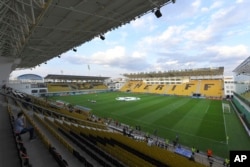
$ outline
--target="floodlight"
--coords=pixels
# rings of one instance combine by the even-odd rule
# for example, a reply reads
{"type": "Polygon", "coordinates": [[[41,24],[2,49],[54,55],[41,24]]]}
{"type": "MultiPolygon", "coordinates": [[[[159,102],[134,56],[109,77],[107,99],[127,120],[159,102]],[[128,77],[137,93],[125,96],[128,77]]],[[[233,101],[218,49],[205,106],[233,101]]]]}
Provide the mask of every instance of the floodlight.
{"type": "Polygon", "coordinates": [[[100,35],[100,39],[105,40],[105,37],[102,35],[100,35]]]}
{"type": "Polygon", "coordinates": [[[160,13],[160,9],[157,9],[155,12],[156,17],[159,18],[162,16],[161,11],[160,13]]]}

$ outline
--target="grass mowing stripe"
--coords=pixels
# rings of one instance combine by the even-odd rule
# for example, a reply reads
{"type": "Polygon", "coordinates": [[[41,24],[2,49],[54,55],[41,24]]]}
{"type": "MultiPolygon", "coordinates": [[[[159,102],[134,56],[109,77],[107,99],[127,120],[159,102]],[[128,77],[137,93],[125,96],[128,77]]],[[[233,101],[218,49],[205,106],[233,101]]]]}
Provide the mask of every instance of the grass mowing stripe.
{"type": "Polygon", "coordinates": [[[188,114],[188,110],[192,108],[191,99],[189,98],[182,98],[178,101],[173,102],[175,103],[170,104],[169,108],[167,109],[169,110],[167,115],[159,120],[161,124],[162,124],[170,128],[174,128],[175,125],[184,117],[188,114]]]}
{"type": "MultiPolygon", "coordinates": [[[[155,101],[151,102],[153,103],[153,105],[147,104],[148,105],[144,107],[145,114],[138,119],[143,120],[150,123],[154,123],[157,120],[163,116],[168,114],[172,111],[167,104],[165,100],[165,98],[158,103],[155,101]]],[[[180,105],[185,103],[186,102],[182,102],[178,101],[179,105],[177,104],[176,100],[172,102],[171,102],[174,106],[178,107],[180,105]]],[[[174,100],[173,98],[172,100],[174,100]]]]}
{"type": "Polygon", "coordinates": [[[135,116],[136,115],[141,116],[146,113],[152,109],[157,108],[156,106],[163,101],[164,101],[164,99],[157,97],[151,96],[153,97],[141,97],[141,100],[133,102],[122,102],[125,103],[130,106],[128,107],[124,110],[119,110],[119,113],[123,115],[128,115],[130,114],[135,116]],[[138,115],[139,114],[141,115],[138,115]]]}
{"type": "Polygon", "coordinates": [[[221,105],[221,103],[220,101],[211,101],[209,109],[207,113],[206,112],[200,127],[200,129],[197,134],[204,137],[214,139],[218,141],[224,141],[225,137],[224,129],[223,116],[221,113],[221,106],[220,107],[217,105],[221,105]],[[216,114],[219,112],[221,114],[216,114]]]}
{"type": "MultiPolygon", "coordinates": [[[[178,130],[172,128],[168,128],[164,126],[157,125],[138,120],[131,117],[124,117],[123,115],[123,119],[127,121],[124,122],[131,122],[132,119],[134,123],[135,122],[136,122],[135,125],[142,125],[142,130],[148,129],[148,132],[153,133],[154,130],[157,129],[158,129],[158,133],[161,132],[160,134],[162,134],[163,131],[170,131],[175,133],[173,134],[177,134],[176,133],[188,136],[195,137],[193,138],[203,139],[213,143],[217,143],[225,145],[227,143],[220,142],[222,141],[217,141],[212,139],[200,136],[194,135],[190,133],[186,133],[182,131],[178,131],[178,130]]],[[[172,137],[168,136],[170,138],[174,140],[175,139],[175,135],[172,137]]],[[[166,138],[166,136],[158,135],[164,138],[165,136],[166,138]]],[[[114,114],[116,113],[112,114],[115,115],[119,116],[119,114],[114,114]]]]}
{"type": "Polygon", "coordinates": [[[151,133],[157,128],[159,137],[167,138],[171,140],[175,140],[175,134],[179,133],[180,140],[181,144],[192,147],[195,146],[202,151],[206,151],[207,148],[212,148],[216,156],[228,157],[228,149],[245,149],[249,148],[250,142],[239,120],[235,115],[235,113],[229,114],[224,114],[222,111],[222,106],[221,101],[204,99],[193,99],[189,97],[166,96],[162,95],[124,93],[116,92],[109,93],[90,94],[71,96],[53,97],[53,99],[57,99],[84,106],[92,109],[92,113],[98,116],[113,118],[122,122],[133,126],[140,125],[143,131],[151,133]],[[116,101],[115,98],[120,96],[127,96],[140,97],[141,101],[127,102],[116,101]],[[96,104],[89,103],[88,99],[98,100],[96,104]],[[225,136],[228,135],[230,137],[228,145],[225,142],[225,136]],[[227,134],[225,132],[225,127],[224,118],[226,123],[226,128],[227,134]]]}
{"type": "Polygon", "coordinates": [[[192,133],[197,132],[205,114],[206,113],[202,111],[202,108],[207,108],[205,107],[210,105],[209,101],[196,99],[196,100],[192,102],[192,101],[189,102],[190,106],[191,107],[187,108],[186,109],[187,114],[181,119],[179,121],[173,128],[175,129],[179,129],[180,133],[185,132],[185,133],[189,133],[194,134],[192,133]]]}

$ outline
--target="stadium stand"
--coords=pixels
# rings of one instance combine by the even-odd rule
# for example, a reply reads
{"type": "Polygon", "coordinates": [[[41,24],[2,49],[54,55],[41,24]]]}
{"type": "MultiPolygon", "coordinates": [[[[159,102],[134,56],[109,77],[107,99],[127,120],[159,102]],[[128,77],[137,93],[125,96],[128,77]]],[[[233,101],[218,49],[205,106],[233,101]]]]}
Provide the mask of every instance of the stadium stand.
{"type": "Polygon", "coordinates": [[[198,85],[198,81],[197,80],[193,80],[188,83],[185,83],[184,87],[184,91],[185,90],[183,95],[189,96],[193,95],[194,92],[197,92],[198,85]]]}
{"type": "Polygon", "coordinates": [[[48,92],[60,92],[67,91],[71,91],[71,88],[68,84],[64,83],[49,83],[47,84],[48,92]]]}
{"type": "Polygon", "coordinates": [[[106,166],[182,166],[192,166],[196,167],[205,166],[201,164],[190,160],[189,159],[170,151],[156,145],[149,146],[145,138],[139,139],[137,136],[137,139],[123,134],[122,131],[115,131],[104,126],[101,124],[81,119],[81,120],[64,113],[58,112],[58,110],[52,107],[47,107],[46,101],[40,101],[32,98],[31,101],[36,103],[31,103],[27,106],[27,102],[17,97],[13,98],[6,96],[8,99],[12,99],[11,104],[14,104],[22,110],[29,121],[35,128],[40,140],[41,139],[57,163],[62,166],[71,166],[72,162],[71,163],[72,156],[78,159],[80,163],[84,164],[86,166],[97,166],[93,164],[106,164],[106,166]],[[65,149],[67,150],[68,154],[65,153],[65,149]],[[60,148],[64,146],[64,149],[60,148]]]}
{"type": "MultiPolygon", "coordinates": [[[[28,136],[29,135],[23,134],[22,135],[14,133],[14,139],[16,140],[17,146],[19,150],[22,162],[21,166],[32,166],[41,167],[45,165],[49,167],[56,166],[56,164],[58,164],[53,157],[49,154],[48,145],[48,140],[43,140],[47,142],[47,146],[45,146],[41,140],[29,141],[28,136]]],[[[13,121],[14,117],[17,113],[18,112],[22,111],[19,107],[19,103],[10,98],[7,98],[7,102],[9,107],[9,110],[11,121],[13,121]]],[[[38,134],[39,135],[41,131],[41,129],[36,126],[34,126],[37,135],[38,134]]],[[[34,125],[26,114],[24,113],[26,119],[28,120],[27,123],[32,123],[30,124],[34,125]]],[[[46,139],[48,137],[43,135],[42,139],[46,139]]],[[[56,154],[59,155],[61,154],[56,154]]]]}
{"type": "Polygon", "coordinates": [[[249,78],[250,74],[250,57],[249,57],[245,60],[234,69],[233,72],[234,72],[236,77],[235,80],[236,90],[237,91],[233,92],[232,106],[233,105],[237,112],[236,112],[244,127],[249,136],[250,136],[250,104],[248,96],[249,96],[250,84],[249,78]]]}
{"type": "Polygon", "coordinates": [[[146,142],[138,142],[128,137],[122,135],[122,134],[105,131],[96,130],[77,126],[78,125],[67,124],[62,124],[67,126],[67,128],[63,128],[63,126],[57,121],[58,126],[69,131],[74,135],[79,137],[80,136],[86,139],[84,143],[91,142],[94,144],[100,146],[105,150],[109,150],[110,153],[114,153],[111,155],[117,157],[117,159],[124,160],[123,162],[130,166],[138,166],[136,165],[142,166],[146,165],[147,166],[168,166],[172,163],[173,159],[177,158],[180,162],[173,162],[177,165],[184,164],[195,166],[204,166],[196,163],[175,154],[171,153],[167,151],[161,152],[159,147],[148,147],[146,142]],[[114,150],[118,149],[122,153],[118,155],[114,150]],[[131,159],[136,160],[131,162],[131,159]],[[120,157],[122,155],[127,155],[125,156],[120,157]],[[169,165],[163,165],[167,163],[169,165]],[[109,145],[108,147],[105,145],[109,145]],[[110,151],[110,147],[112,148],[110,151]]]}
{"type": "Polygon", "coordinates": [[[97,89],[107,89],[107,86],[102,83],[81,83],[83,84],[77,83],[63,83],[57,82],[55,83],[47,83],[48,92],[66,92],[82,90],[97,89]]]}
{"type": "Polygon", "coordinates": [[[250,91],[247,91],[241,94],[245,99],[247,99],[249,102],[250,100],[250,91]]]}
{"type": "Polygon", "coordinates": [[[124,74],[128,79],[127,83],[119,91],[125,92],[130,91],[136,93],[143,93],[164,94],[168,95],[189,96],[202,97],[208,98],[221,99],[224,97],[223,88],[223,73],[224,67],[214,68],[215,69],[207,68],[197,69],[178,71],[174,71],[154,73],[153,72],[149,73],[129,74],[124,74]]]}
{"type": "MultiPolygon", "coordinates": [[[[0,103],[0,117],[1,125],[0,130],[3,135],[1,135],[1,138],[0,147],[2,151],[1,152],[0,158],[1,166],[14,166],[18,167],[19,166],[21,167],[22,165],[23,164],[28,161],[28,158],[24,158],[26,157],[23,155],[21,155],[21,148],[20,146],[19,148],[19,143],[21,147],[21,141],[20,143],[17,137],[16,139],[16,137],[12,127],[12,123],[13,119],[11,115],[9,114],[8,113],[9,109],[6,105],[2,105],[0,103]]],[[[2,103],[3,104],[5,103],[5,100],[3,96],[0,96],[0,100],[2,103]]]]}
{"type": "Polygon", "coordinates": [[[84,76],[64,75],[58,75],[48,74],[44,79],[47,84],[48,90],[48,92],[69,92],[73,91],[90,90],[104,90],[109,88],[104,84],[105,79],[106,80],[110,78],[108,77],[104,77],[88,76],[84,76]]]}
{"type": "Polygon", "coordinates": [[[31,163],[30,165],[29,156],[27,152],[27,149],[26,149],[22,139],[21,135],[15,131],[14,127],[14,123],[15,119],[10,107],[8,106],[9,117],[10,119],[13,135],[16,143],[17,148],[19,152],[19,157],[21,158],[22,164],[22,165],[30,167],[33,165],[31,163]]]}
{"type": "Polygon", "coordinates": [[[86,120],[88,117],[89,112],[85,112],[81,110],[83,112],[79,112],[79,109],[76,110],[72,107],[68,105],[69,106],[62,106],[55,104],[57,103],[51,102],[46,102],[45,100],[33,97],[32,100],[33,103],[43,107],[49,110],[56,111],[58,113],[64,114],[74,118],[83,119],[81,120],[86,120]]]}
{"type": "Polygon", "coordinates": [[[221,99],[223,95],[223,86],[222,80],[193,80],[191,81],[186,83],[178,84],[164,84],[166,85],[153,84],[155,85],[143,83],[141,80],[139,83],[135,83],[134,86],[130,86],[128,89],[128,85],[131,85],[131,82],[130,82],[124,86],[121,90],[121,91],[125,91],[130,90],[131,92],[138,93],[143,93],[164,94],[172,95],[185,96],[193,96],[193,94],[199,94],[204,97],[220,98],[221,99]]]}
{"type": "Polygon", "coordinates": [[[167,89],[167,85],[158,84],[160,85],[156,84],[158,85],[150,85],[152,86],[151,91],[152,89],[152,93],[159,94],[165,94],[167,89]]]}
{"type": "Polygon", "coordinates": [[[200,93],[202,96],[209,97],[215,97],[222,98],[223,94],[222,95],[223,91],[223,81],[221,80],[201,80],[200,82],[201,86],[200,93]]]}
{"type": "MultiPolygon", "coordinates": [[[[73,153],[75,151],[73,148],[72,143],[70,143],[66,140],[56,131],[46,123],[45,123],[40,120],[36,118],[38,118],[35,114],[33,119],[32,116],[31,118],[32,113],[28,111],[23,109],[24,112],[27,118],[32,124],[35,128],[38,135],[41,139],[51,154],[57,164],[62,167],[73,166],[81,166],[83,162],[79,161],[75,161],[75,157],[73,153]]],[[[87,163],[88,165],[86,166],[93,166],[92,163],[87,163]]]]}
{"type": "Polygon", "coordinates": [[[119,90],[121,91],[128,92],[132,90],[130,89],[133,89],[137,83],[140,83],[142,81],[130,81],[126,82],[124,86],[119,90]]]}

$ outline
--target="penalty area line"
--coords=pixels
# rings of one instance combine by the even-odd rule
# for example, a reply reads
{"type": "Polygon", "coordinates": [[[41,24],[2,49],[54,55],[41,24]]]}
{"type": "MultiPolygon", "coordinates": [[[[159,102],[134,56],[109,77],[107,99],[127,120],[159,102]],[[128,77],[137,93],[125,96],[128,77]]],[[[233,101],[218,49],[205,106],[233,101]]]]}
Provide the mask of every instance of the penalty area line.
{"type": "Polygon", "coordinates": [[[225,117],[225,115],[223,111],[223,116],[224,126],[226,138],[226,144],[228,144],[228,140],[227,129],[225,117]]]}

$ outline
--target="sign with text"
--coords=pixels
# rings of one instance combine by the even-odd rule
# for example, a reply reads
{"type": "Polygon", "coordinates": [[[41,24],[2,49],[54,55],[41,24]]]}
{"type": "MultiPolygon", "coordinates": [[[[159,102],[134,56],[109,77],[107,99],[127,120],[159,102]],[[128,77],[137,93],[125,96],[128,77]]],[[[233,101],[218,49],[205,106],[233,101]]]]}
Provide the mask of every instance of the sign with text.
{"type": "Polygon", "coordinates": [[[230,167],[249,167],[250,161],[250,151],[240,151],[236,150],[238,151],[230,151],[230,167]]]}

